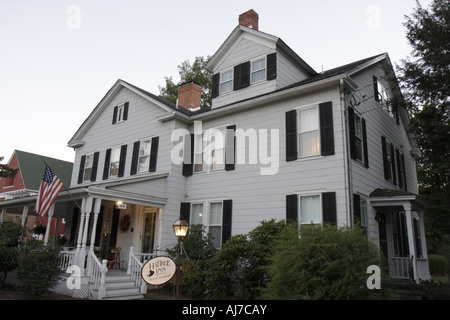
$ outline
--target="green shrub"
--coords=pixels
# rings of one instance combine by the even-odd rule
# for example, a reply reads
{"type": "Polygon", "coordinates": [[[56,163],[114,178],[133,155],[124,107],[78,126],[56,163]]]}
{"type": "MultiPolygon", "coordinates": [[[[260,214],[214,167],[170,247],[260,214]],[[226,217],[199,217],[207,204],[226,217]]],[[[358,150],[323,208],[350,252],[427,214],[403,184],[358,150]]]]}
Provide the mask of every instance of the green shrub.
{"type": "Polygon", "coordinates": [[[447,274],[448,266],[448,262],[444,255],[430,254],[428,257],[430,272],[433,275],[440,275],[442,276],[447,274]]]}
{"type": "Polygon", "coordinates": [[[21,225],[20,219],[17,216],[15,220],[11,218],[7,217],[0,225],[0,288],[1,288],[6,279],[8,273],[14,270],[18,265],[18,251],[20,246],[23,242],[22,240],[25,235],[26,230],[21,225]]]}
{"type": "Polygon", "coordinates": [[[445,234],[447,235],[442,236],[440,244],[438,249],[436,253],[443,256],[447,259],[447,274],[450,275],[450,234],[445,234]]]}
{"type": "Polygon", "coordinates": [[[302,226],[300,239],[298,235],[298,227],[294,225],[289,225],[278,243],[271,263],[268,268],[270,279],[262,298],[269,299],[294,300],[303,299],[359,299],[366,298],[370,291],[366,286],[366,282],[369,276],[366,272],[368,265],[380,265],[379,250],[368,240],[361,227],[356,226],[352,228],[338,228],[327,225],[322,227],[302,226]]]}
{"type": "Polygon", "coordinates": [[[238,298],[243,299],[254,299],[259,297],[263,288],[265,287],[268,279],[266,267],[274,251],[274,247],[283,230],[286,226],[285,221],[279,221],[271,220],[269,221],[264,221],[247,235],[236,235],[230,238],[215,254],[212,258],[208,260],[208,266],[204,284],[206,289],[206,296],[210,299],[238,298]]]}
{"type": "Polygon", "coordinates": [[[19,288],[23,293],[35,298],[40,296],[46,292],[50,288],[56,285],[60,276],[64,272],[60,268],[59,262],[60,264],[59,248],[48,245],[47,246],[41,243],[32,242],[26,245],[28,246],[23,250],[18,262],[17,276],[20,281],[20,284],[19,288]]]}

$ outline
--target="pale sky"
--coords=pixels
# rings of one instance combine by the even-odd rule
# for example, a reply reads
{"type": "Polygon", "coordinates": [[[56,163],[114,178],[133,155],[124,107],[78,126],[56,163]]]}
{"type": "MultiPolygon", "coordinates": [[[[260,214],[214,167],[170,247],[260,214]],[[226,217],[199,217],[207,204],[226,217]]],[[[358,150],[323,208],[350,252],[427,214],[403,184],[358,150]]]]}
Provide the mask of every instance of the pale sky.
{"type": "MultiPolygon", "coordinates": [[[[342,0],[336,1],[312,0],[228,0],[224,1],[208,0],[83,0],[0,0],[0,156],[4,156],[2,163],[6,163],[16,149],[74,162],[75,151],[66,145],[79,127],[119,77],[154,94],[159,94],[158,86],[164,85],[164,76],[171,76],[178,82],[178,65],[185,60],[193,62],[196,56],[212,55],[238,24],[238,15],[252,8],[259,14],[259,30],[279,37],[318,72],[388,51],[394,65],[412,52],[405,38],[404,15],[411,15],[416,5],[414,0],[342,0]]],[[[419,0],[423,7],[428,7],[432,0],[419,0]]]]}

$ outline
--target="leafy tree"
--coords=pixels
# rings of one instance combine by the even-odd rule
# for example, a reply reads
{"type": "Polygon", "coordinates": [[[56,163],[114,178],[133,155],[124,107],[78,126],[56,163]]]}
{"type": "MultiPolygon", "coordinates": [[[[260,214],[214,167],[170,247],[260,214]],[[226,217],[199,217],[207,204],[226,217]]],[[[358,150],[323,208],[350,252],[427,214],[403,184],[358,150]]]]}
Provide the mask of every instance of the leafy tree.
{"type": "Polygon", "coordinates": [[[19,247],[23,242],[22,240],[26,232],[25,228],[21,226],[20,220],[17,216],[15,220],[9,217],[7,217],[0,225],[0,288],[4,283],[7,277],[7,273],[12,271],[18,267],[19,247]]]}
{"type": "Polygon", "coordinates": [[[428,245],[431,251],[435,250],[442,235],[450,233],[450,104],[448,79],[450,79],[450,0],[435,0],[428,9],[423,8],[417,0],[417,6],[411,16],[406,16],[405,26],[407,30],[406,36],[412,48],[412,56],[402,61],[398,68],[402,87],[411,117],[411,129],[414,133],[422,155],[417,162],[417,166],[420,194],[430,205],[425,215],[428,245]]]}
{"type": "Polygon", "coordinates": [[[264,291],[263,298],[268,299],[294,300],[305,299],[365,299],[369,291],[366,286],[366,282],[369,275],[366,272],[368,265],[380,265],[379,252],[375,245],[368,240],[361,227],[357,226],[350,228],[345,227],[339,229],[334,226],[326,225],[322,228],[313,226],[301,227],[301,238],[298,237],[298,228],[294,223],[286,228],[276,246],[272,260],[268,268],[270,280],[264,291]]]}
{"type": "MultiPolygon", "coordinates": [[[[0,178],[3,178],[14,177],[18,169],[14,169],[10,168],[7,164],[0,164],[0,178]]],[[[0,161],[1,161],[5,158],[2,156],[0,156],[0,161]]]]}
{"type": "Polygon", "coordinates": [[[180,80],[178,83],[174,83],[172,76],[164,78],[165,82],[165,86],[163,87],[159,86],[160,96],[175,104],[178,97],[178,87],[182,84],[187,82],[194,81],[202,86],[202,92],[201,107],[206,108],[211,106],[212,97],[211,96],[212,78],[212,74],[206,70],[206,65],[211,57],[204,57],[200,56],[195,58],[195,62],[191,65],[190,61],[186,60],[179,65],[178,68],[180,80]]]}

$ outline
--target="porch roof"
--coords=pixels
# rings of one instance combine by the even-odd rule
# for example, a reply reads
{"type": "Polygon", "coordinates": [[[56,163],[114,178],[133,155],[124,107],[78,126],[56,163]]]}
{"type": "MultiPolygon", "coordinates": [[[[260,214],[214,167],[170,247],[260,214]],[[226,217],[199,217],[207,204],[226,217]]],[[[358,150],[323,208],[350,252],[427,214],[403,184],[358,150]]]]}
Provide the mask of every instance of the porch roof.
{"type": "Polygon", "coordinates": [[[408,204],[412,206],[412,209],[417,210],[423,210],[427,205],[425,201],[418,195],[413,193],[402,190],[389,189],[385,189],[377,188],[370,194],[369,199],[370,202],[373,207],[403,207],[408,204]]]}

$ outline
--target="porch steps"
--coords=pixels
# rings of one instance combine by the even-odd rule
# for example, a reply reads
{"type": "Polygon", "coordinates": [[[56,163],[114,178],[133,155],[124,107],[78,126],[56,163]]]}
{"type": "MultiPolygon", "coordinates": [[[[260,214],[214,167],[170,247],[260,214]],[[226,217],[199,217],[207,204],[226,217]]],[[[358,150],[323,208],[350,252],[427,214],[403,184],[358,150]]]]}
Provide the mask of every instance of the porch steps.
{"type": "MultiPolygon", "coordinates": [[[[110,273],[110,269],[107,274],[105,278],[105,290],[106,288],[105,297],[101,300],[130,300],[143,299],[144,295],[140,293],[140,289],[133,284],[135,283],[131,280],[130,276],[123,272],[118,273],[114,271],[110,273]]],[[[96,296],[97,292],[98,294],[97,290],[94,290],[96,296]]]]}

